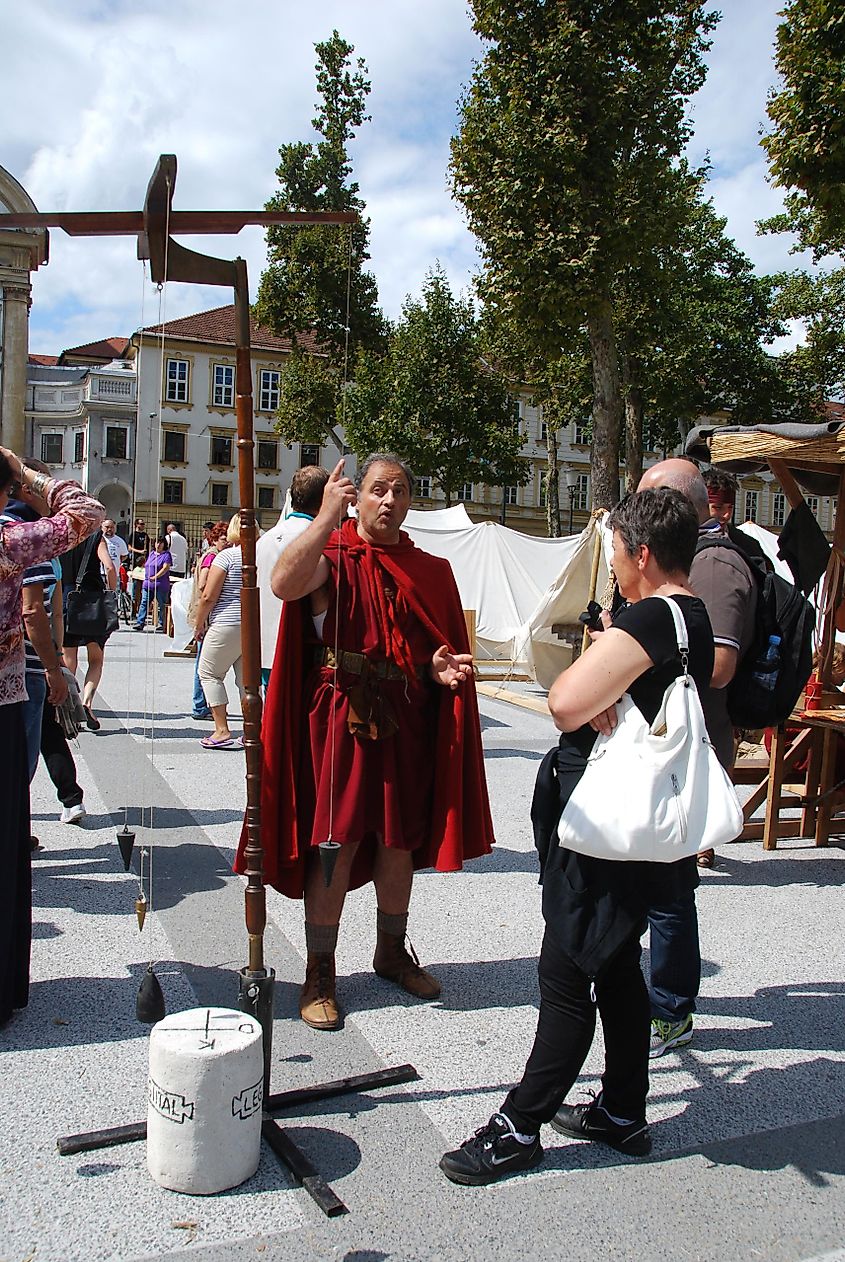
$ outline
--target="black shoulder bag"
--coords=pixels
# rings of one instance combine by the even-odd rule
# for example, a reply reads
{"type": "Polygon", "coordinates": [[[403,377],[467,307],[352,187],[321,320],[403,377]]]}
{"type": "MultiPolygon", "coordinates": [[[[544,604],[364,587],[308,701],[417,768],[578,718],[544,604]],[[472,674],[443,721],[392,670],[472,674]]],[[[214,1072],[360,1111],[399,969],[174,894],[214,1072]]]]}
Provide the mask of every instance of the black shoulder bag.
{"type": "Polygon", "coordinates": [[[77,574],[76,587],[67,593],[65,613],[65,629],[67,634],[90,641],[105,638],[117,630],[119,624],[117,598],[116,592],[108,590],[83,589],[82,583],[86,574],[94,543],[94,534],[87,542],[77,574]]]}

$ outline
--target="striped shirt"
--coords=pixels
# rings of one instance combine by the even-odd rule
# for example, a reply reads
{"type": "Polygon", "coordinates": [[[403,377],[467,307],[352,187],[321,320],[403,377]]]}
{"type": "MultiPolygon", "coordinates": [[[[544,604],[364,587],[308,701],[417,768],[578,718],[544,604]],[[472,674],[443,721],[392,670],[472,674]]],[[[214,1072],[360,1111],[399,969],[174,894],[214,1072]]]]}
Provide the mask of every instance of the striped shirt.
{"type": "Polygon", "coordinates": [[[209,624],[238,625],[241,620],[241,611],[242,555],[240,545],[226,548],[216,555],[210,567],[222,569],[225,575],[223,585],[216,603],[209,613],[209,624]]]}

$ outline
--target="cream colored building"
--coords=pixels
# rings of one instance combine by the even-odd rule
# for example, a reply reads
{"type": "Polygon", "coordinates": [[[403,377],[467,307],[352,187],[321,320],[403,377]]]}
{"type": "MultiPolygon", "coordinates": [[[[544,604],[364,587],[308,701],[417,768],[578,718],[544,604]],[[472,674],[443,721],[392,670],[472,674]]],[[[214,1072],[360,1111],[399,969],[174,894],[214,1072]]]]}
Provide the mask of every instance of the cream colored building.
{"type": "Polygon", "coordinates": [[[25,190],[9,172],[0,166],[0,444],[23,455],[26,441],[25,410],[28,361],[28,327],[31,298],[31,273],[48,260],[48,235],[46,230],[12,229],[3,227],[3,214],[37,213],[37,208],[25,190]]]}
{"type": "MultiPolygon", "coordinates": [[[[174,520],[193,544],[199,540],[203,521],[229,518],[239,505],[235,395],[235,326],[233,304],[164,323],[163,342],[156,327],[140,330],[131,337],[126,356],[136,366],[138,379],[138,445],[135,470],[138,514],[144,517],[149,530],[174,520]]],[[[301,465],[317,463],[332,468],[341,456],[335,445],[284,444],[274,429],[274,415],[278,406],[281,367],[292,346],[289,341],[271,334],[251,319],[251,352],[254,417],[255,504],[259,523],[263,529],[277,521],[292,475],[301,465]]]]}

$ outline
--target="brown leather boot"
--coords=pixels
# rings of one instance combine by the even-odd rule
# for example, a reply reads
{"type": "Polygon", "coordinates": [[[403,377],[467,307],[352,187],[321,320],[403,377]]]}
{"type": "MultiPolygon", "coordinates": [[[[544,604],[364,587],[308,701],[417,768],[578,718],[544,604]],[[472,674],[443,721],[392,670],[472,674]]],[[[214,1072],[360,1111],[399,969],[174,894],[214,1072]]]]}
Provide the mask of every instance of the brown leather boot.
{"type": "Polygon", "coordinates": [[[421,966],[410,942],[406,948],[404,935],[389,934],[379,928],[377,935],[377,942],[373,964],[374,970],[378,976],[396,983],[409,994],[419,998],[429,1000],[437,998],[441,992],[441,986],[438,980],[421,966]]]}
{"type": "Polygon", "coordinates": [[[300,993],[299,1009],[302,1020],[312,1028],[326,1031],[340,1029],[342,1020],[335,993],[336,982],[334,953],[308,954],[305,981],[300,993]]]}

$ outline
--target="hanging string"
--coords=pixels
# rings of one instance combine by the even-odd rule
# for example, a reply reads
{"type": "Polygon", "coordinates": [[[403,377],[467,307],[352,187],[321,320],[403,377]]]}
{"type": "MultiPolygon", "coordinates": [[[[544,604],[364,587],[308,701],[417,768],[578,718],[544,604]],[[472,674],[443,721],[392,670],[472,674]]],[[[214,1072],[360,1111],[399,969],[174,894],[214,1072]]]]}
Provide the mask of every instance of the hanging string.
{"type": "MultiPolygon", "coordinates": [[[[139,343],[136,368],[136,386],[135,431],[133,443],[133,480],[130,511],[129,536],[131,540],[135,532],[135,524],[137,508],[138,439],[140,431],[140,396],[139,385],[142,379],[143,339],[145,324],[145,307],[147,276],[146,261],[142,261],[142,276],[140,306],[140,320],[139,343]]],[[[132,696],[133,653],[130,646],[127,675],[126,730],[129,732],[132,696]]],[[[129,805],[131,778],[131,759],[127,758],[125,769],[124,817],[123,821],[124,829],[128,829],[129,805]]],[[[134,624],[134,617],[132,613],[131,585],[135,581],[128,577],[134,567],[132,553],[127,558],[130,564],[127,576],[127,595],[130,601],[130,625],[134,624]]]]}
{"type": "MultiPolygon", "coordinates": [[[[343,570],[343,556],[340,535],[343,524],[343,509],[339,511],[338,532],[337,582],[335,600],[334,656],[330,730],[329,818],[327,841],[333,842],[334,793],[336,750],[336,712],[338,692],[339,651],[340,599],[343,570]]],[[[347,226],[347,275],[342,397],[342,417],[343,441],[345,447],[350,327],[352,262],[352,224],[347,226]]]]}

